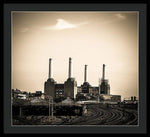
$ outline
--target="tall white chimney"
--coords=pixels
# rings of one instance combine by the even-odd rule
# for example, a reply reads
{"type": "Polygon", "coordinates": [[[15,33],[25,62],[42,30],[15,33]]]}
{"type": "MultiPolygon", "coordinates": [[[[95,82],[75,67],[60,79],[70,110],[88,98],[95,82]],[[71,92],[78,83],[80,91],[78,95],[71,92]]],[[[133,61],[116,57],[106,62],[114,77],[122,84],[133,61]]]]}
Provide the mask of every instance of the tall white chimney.
{"type": "Polygon", "coordinates": [[[103,76],[102,78],[104,81],[105,77],[105,64],[103,64],[103,76]]]}
{"type": "Polygon", "coordinates": [[[69,67],[68,78],[71,78],[72,76],[72,60],[70,56],[69,61],[69,67]]]}
{"type": "Polygon", "coordinates": [[[49,78],[53,78],[53,71],[52,62],[52,58],[49,58],[49,78]]]}
{"type": "Polygon", "coordinates": [[[84,77],[84,82],[87,82],[88,80],[88,75],[87,77],[88,74],[87,73],[88,69],[86,64],[85,66],[85,70],[84,77]]]}

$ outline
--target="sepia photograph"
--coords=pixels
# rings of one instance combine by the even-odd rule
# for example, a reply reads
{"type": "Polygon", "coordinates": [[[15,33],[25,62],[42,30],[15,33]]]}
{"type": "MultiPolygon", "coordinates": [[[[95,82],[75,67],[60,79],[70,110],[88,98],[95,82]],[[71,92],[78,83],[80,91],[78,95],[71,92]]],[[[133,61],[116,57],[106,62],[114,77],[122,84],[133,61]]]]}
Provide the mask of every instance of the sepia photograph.
{"type": "Polygon", "coordinates": [[[73,126],[127,126],[139,126],[139,120],[139,50],[139,13],[135,11],[55,11],[12,11],[11,14],[11,125],[14,126],[44,126],[58,126],[62,125],[73,126]]]}

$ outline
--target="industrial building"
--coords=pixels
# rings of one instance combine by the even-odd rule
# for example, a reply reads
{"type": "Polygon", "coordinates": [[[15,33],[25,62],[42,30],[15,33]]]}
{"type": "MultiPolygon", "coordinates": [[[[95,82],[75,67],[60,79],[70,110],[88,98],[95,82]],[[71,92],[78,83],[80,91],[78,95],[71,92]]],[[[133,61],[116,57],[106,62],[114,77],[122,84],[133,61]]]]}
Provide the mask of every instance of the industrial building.
{"type": "Polygon", "coordinates": [[[69,98],[74,99],[76,97],[77,91],[77,81],[76,83],[75,78],[72,77],[72,60],[73,59],[69,58],[69,65],[68,78],[64,83],[64,84],[59,83],[58,85],[57,83],[53,78],[52,71],[53,73],[52,60],[50,57],[49,62],[49,76],[47,80],[44,85],[44,88],[45,98],[48,98],[50,96],[54,98],[65,97],[63,98],[71,97],[69,98]]]}
{"type": "Polygon", "coordinates": [[[79,87],[78,88],[78,93],[88,94],[92,95],[90,94],[99,94],[99,87],[97,86],[98,87],[94,87],[91,85],[90,84],[88,81],[88,65],[85,65],[84,76],[84,83],[79,87]]]}
{"type": "Polygon", "coordinates": [[[85,65],[84,72],[84,81],[82,85],[77,87],[77,81],[72,76],[72,60],[70,57],[69,60],[68,79],[63,83],[58,83],[54,80],[53,75],[52,59],[50,57],[49,62],[49,75],[47,80],[44,85],[44,88],[45,98],[52,97],[55,99],[56,98],[65,98],[70,97],[68,98],[79,100],[95,99],[101,96],[102,99],[103,97],[103,100],[121,102],[121,96],[119,95],[111,95],[110,92],[110,86],[107,79],[105,79],[105,64],[103,64],[102,75],[101,81],[100,82],[98,86],[93,87],[88,81],[88,65],[85,65]]]}
{"type": "Polygon", "coordinates": [[[110,92],[110,84],[109,86],[108,81],[109,80],[105,79],[105,64],[103,64],[102,75],[102,77],[99,85],[100,89],[100,93],[101,103],[102,101],[110,103],[113,102],[120,103],[121,101],[121,96],[119,95],[111,95],[110,92]]]}
{"type": "Polygon", "coordinates": [[[82,100],[82,101],[94,99],[98,99],[99,96],[101,102],[105,101],[110,102],[121,102],[121,96],[119,95],[111,95],[110,92],[110,84],[109,86],[108,81],[109,80],[105,79],[105,64],[103,64],[102,75],[101,81],[100,82],[98,86],[93,87],[88,81],[88,67],[89,66],[85,65],[84,76],[84,83],[80,86],[76,87],[78,88],[78,94],[75,96],[77,96],[77,100],[82,100]]]}
{"type": "Polygon", "coordinates": [[[110,84],[109,86],[108,81],[109,80],[105,79],[105,64],[103,64],[103,73],[101,74],[103,74],[100,85],[100,94],[105,94],[109,95],[110,93],[110,84]]]}
{"type": "Polygon", "coordinates": [[[78,87],[78,91],[83,93],[96,94],[102,94],[109,95],[110,93],[110,84],[109,86],[108,81],[109,80],[105,79],[105,64],[103,64],[103,70],[102,74],[103,74],[101,81],[102,82],[98,84],[100,85],[96,87],[91,86],[88,81],[88,67],[86,64],[85,66],[84,79],[84,83],[80,86],[82,87],[78,87]]]}

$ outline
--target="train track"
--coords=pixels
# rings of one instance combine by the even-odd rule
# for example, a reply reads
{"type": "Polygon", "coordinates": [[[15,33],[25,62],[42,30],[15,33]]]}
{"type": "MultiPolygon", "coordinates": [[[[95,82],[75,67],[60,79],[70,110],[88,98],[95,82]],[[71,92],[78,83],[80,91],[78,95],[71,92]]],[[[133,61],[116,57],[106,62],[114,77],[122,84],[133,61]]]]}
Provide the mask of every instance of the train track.
{"type": "Polygon", "coordinates": [[[87,106],[88,112],[92,113],[90,114],[92,115],[85,116],[75,119],[72,121],[68,123],[63,122],[62,124],[68,125],[137,125],[138,115],[137,117],[137,112],[132,110],[127,110],[129,109],[124,110],[120,108],[102,108],[99,106],[89,105],[91,106],[87,106]]]}
{"type": "Polygon", "coordinates": [[[19,120],[19,125],[25,124],[26,125],[137,125],[138,123],[138,116],[137,111],[129,109],[125,109],[118,107],[112,107],[104,108],[99,105],[87,105],[87,109],[88,111],[87,115],[68,118],[69,117],[61,117],[61,115],[58,119],[60,120],[58,122],[52,121],[54,122],[50,122],[48,119],[50,118],[47,116],[33,116],[33,115],[27,118],[27,117],[18,118],[15,120],[19,120]]]}

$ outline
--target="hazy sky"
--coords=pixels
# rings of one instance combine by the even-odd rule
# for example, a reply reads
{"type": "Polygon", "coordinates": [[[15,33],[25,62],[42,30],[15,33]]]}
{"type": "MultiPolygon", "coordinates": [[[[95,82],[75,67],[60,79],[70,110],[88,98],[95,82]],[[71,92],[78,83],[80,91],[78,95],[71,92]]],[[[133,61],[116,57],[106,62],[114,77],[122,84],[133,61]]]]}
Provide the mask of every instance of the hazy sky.
{"type": "Polygon", "coordinates": [[[138,96],[138,25],[138,12],[13,12],[12,15],[12,88],[16,88],[27,91],[34,92],[38,90],[44,91],[44,83],[48,77],[49,58],[53,58],[53,76],[57,83],[63,83],[67,80],[68,74],[68,67],[69,57],[72,57],[73,67],[73,76],[77,81],[79,87],[84,81],[84,65],[88,64],[88,81],[92,86],[97,86],[99,80],[102,76],[102,65],[106,63],[106,77],[109,81],[110,87],[110,93],[120,95],[124,98],[132,96],[138,96]]]}

